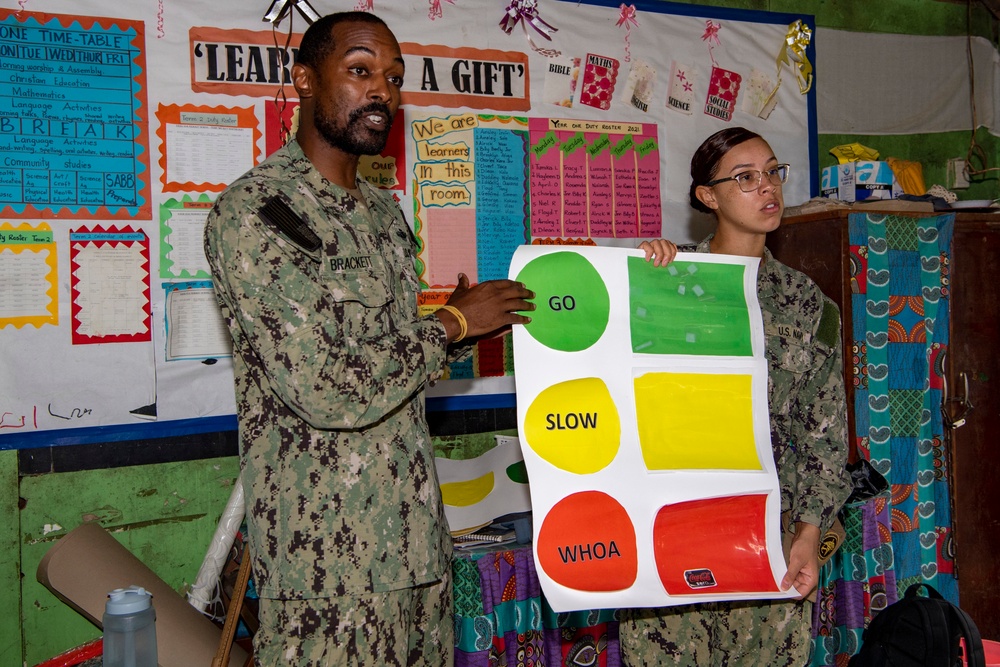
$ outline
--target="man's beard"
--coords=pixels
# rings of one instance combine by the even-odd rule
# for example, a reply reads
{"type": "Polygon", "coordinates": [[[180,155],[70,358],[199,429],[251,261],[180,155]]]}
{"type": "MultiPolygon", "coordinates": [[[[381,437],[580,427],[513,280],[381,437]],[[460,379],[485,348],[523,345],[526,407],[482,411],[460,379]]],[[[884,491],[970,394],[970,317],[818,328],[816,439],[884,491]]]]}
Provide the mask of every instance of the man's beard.
{"type": "Polygon", "coordinates": [[[339,126],[332,115],[325,109],[317,109],[314,118],[316,128],[329,145],[351,155],[378,155],[383,151],[387,142],[393,118],[388,106],[383,103],[375,102],[350,112],[346,125],[339,126]],[[382,112],[387,120],[384,130],[375,132],[362,124],[362,118],[374,112],[382,112]]]}

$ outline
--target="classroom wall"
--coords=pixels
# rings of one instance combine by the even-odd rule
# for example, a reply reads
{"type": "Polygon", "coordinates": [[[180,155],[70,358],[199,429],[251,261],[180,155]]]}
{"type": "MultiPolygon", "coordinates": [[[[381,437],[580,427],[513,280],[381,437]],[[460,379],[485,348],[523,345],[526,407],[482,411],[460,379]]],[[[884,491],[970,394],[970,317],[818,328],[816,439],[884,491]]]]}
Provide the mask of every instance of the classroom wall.
{"type": "MultiPolygon", "coordinates": [[[[183,593],[194,579],[239,470],[233,434],[212,434],[175,440],[114,443],[0,452],[0,610],[21,610],[21,614],[0,614],[0,665],[33,665],[97,636],[100,632],[35,582],[37,564],[53,540],[45,534],[56,524],[67,530],[94,516],[115,530],[115,536],[171,586],[183,593]]],[[[715,0],[684,3],[742,9],[815,14],[817,27],[870,32],[892,32],[917,35],[964,35],[967,29],[966,3],[935,0],[715,0]]],[[[951,132],[942,134],[881,137],[819,135],[821,167],[835,162],[827,152],[832,146],[857,141],[879,150],[882,155],[922,161],[926,184],[945,183],[946,160],[967,154],[971,132],[951,132]]],[[[437,432],[478,432],[509,428],[511,415],[472,410],[472,414],[435,416],[437,432]]],[[[998,22],[977,3],[972,12],[973,32],[997,42],[998,22]]],[[[975,136],[992,167],[1000,163],[1000,140],[980,129],[975,136]]],[[[1000,196],[996,177],[975,182],[962,198],[994,198],[1000,196]]],[[[322,11],[329,3],[315,0],[314,5],[322,11]]],[[[817,85],[822,85],[822,64],[817,85]]]]}
{"type": "MultiPolygon", "coordinates": [[[[705,2],[678,0],[687,4],[709,4],[723,7],[770,11],[811,13],[815,16],[817,27],[858,32],[887,33],[928,36],[962,36],[968,34],[988,38],[995,46],[1000,38],[1000,24],[981,3],[971,0],[971,11],[964,0],[882,0],[875,2],[860,0],[716,0],[705,2]]],[[[820,168],[836,164],[836,160],[828,151],[835,146],[856,142],[878,150],[882,158],[893,157],[922,162],[925,185],[939,184],[947,187],[947,164],[949,159],[968,156],[973,131],[970,126],[969,131],[885,136],[820,134],[818,138],[820,168]]],[[[959,192],[960,199],[994,199],[1000,196],[1000,172],[994,172],[973,178],[968,189],[959,192]]],[[[975,132],[975,140],[986,159],[985,165],[972,161],[975,167],[1000,167],[1000,139],[981,127],[975,132]]],[[[892,77],[892,72],[878,71],[878,63],[871,63],[869,68],[858,76],[870,81],[874,99],[877,95],[879,77],[892,77]]],[[[822,63],[819,63],[816,86],[822,86],[822,63]]],[[[967,76],[964,71],[956,75],[967,76]]]]}

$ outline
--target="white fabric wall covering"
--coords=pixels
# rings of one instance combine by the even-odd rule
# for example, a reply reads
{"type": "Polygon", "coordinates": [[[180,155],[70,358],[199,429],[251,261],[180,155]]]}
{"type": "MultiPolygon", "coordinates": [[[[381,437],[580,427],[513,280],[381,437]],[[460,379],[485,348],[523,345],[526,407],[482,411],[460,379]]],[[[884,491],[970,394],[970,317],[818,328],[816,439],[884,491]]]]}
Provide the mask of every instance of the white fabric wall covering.
{"type": "MultiPolygon", "coordinates": [[[[973,114],[970,99],[968,40],[963,36],[922,36],[855,32],[818,28],[815,33],[818,132],[824,134],[894,135],[971,130],[973,114]]],[[[994,135],[1000,136],[1000,55],[992,43],[980,36],[971,39],[975,77],[976,118],[978,126],[985,126],[994,135]]]]}

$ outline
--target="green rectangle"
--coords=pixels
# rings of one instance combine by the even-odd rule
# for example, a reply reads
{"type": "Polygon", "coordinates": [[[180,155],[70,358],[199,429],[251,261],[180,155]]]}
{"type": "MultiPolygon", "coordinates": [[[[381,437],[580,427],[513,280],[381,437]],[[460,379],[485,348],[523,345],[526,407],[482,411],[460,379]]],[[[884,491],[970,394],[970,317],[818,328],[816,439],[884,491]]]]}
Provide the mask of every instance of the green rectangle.
{"type": "Polygon", "coordinates": [[[629,277],[630,325],[632,348],[634,353],[721,356],[752,356],[750,321],[744,290],[744,265],[683,261],[675,261],[665,267],[657,267],[639,257],[628,257],[629,277]]]}

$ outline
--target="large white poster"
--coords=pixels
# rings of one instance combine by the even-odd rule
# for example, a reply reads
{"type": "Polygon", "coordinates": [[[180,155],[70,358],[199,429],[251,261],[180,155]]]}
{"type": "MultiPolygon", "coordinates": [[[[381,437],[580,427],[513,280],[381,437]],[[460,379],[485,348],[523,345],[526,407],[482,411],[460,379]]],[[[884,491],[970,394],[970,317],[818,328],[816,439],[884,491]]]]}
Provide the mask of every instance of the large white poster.
{"type": "Polygon", "coordinates": [[[519,431],[531,492],[536,567],[545,596],[555,611],[671,605],[705,601],[792,597],[796,590],[780,591],[779,584],[787,568],[781,551],[779,486],[770,443],[763,327],[756,297],[756,259],[682,252],[665,268],[644,261],[641,251],[610,248],[558,248],[522,247],[514,255],[510,275],[537,293],[529,325],[515,325],[514,340],[519,431]]]}

